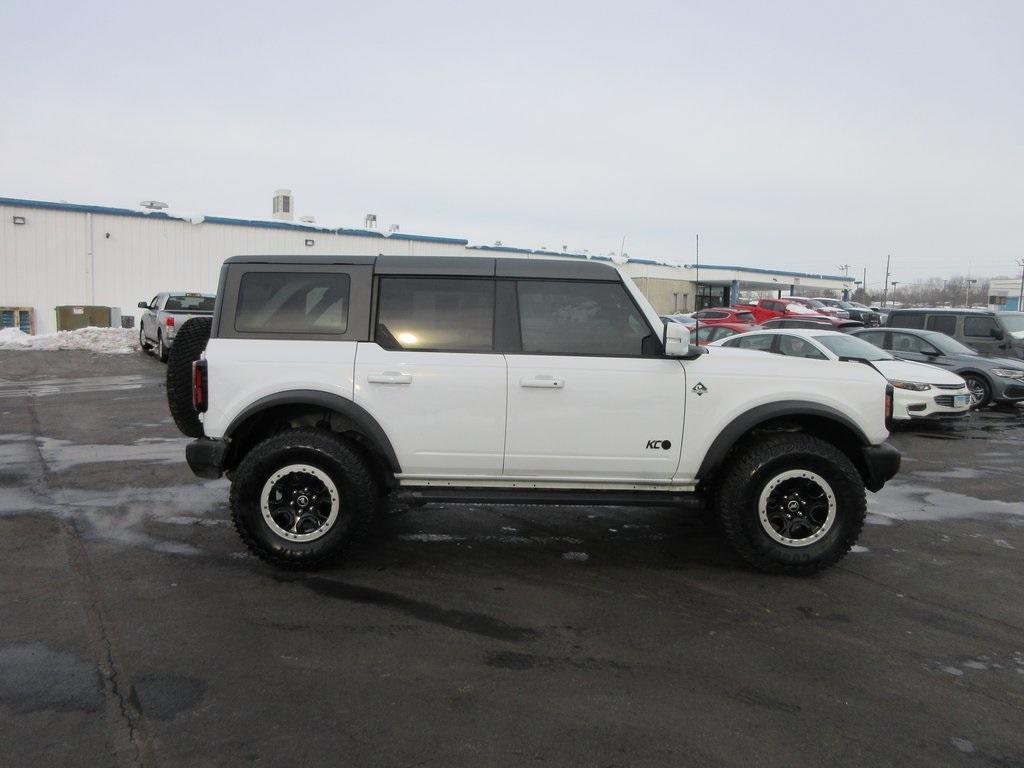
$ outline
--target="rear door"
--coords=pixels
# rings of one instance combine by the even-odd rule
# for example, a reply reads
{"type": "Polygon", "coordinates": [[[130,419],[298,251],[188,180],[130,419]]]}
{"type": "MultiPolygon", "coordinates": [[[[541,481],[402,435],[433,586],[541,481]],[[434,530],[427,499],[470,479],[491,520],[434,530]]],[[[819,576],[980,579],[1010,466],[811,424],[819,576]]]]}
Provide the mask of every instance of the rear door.
{"type": "Polygon", "coordinates": [[[493,277],[459,277],[383,274],[377,279],[375,325],[370,342],[359,343],[355,367],[355,401],[377,420],[390,439],[406,479],[494,478],[501,475],[505,435],[506,401],[506,366],[504,357],[495,351],[494,319],[496,286],[493,277]]]}
{"type": "Polygon", "coordinates": [[[976,350],[984,354],[996,356],[1006,353],[1008,346],[1005,340],[996,339],[992,334],[1001,330],[994,317],[985,315],[977,316],[966,315],[963,319],[962,342],[976,350]]]}
{"type": "Polygon", "coordinates": [[[620,281],[521,279],[513,281],[518,307],[517,345],[522,351],[508,355],[507,391],[508,415],[504,470],[505,478],[579,482],[592,479],[598,484],[669,481],[679,464],[685,400],[685,374],[681,361],[654,356],[653,350],[661,351],[656,334],[620,281]]]}

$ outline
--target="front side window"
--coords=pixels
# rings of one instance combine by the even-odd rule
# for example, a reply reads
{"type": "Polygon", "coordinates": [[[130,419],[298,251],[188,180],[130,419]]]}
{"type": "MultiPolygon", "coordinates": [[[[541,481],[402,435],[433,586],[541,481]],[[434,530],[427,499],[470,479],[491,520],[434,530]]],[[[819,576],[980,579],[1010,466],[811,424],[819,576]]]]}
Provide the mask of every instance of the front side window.
{"type": "Polygon", "coordinates": [[[783,335],[779,339],[779,353],[788,356],[824,360],[829,358],[825,355],[812,344],[806,340],[797,336],[783,335]]]}
{"type": "Polygon", "coordinates": [[[556,281],[524,280],[518,282],[518,296],[523,352],[529,354],[553,354],[607,356],[642,356],[644,339],[651,335],[651,330],[621,284],[612,282],[556,281]]]}
{"type": "Polygon", "coordinates": [[[955,315],[933,315],[928,317],[926,326],[928,330],[937,331],[951,336],[955,333],[957,319],[955,315]]]}
{"type": "Polygon", "coordinates": [[[493,350],[493,337],[495,294],[495,281],[490,279],[460,278],[422,278],[382,277],[379,283],[379,302],[375,340],[383,347],[390,349],[461,352],[488,352],[493,350]]]}
{"type": "Polygon", "coordinates": [[[724,342],[724,346],[735,347],[770,352],[774,336],[769,334],[760,334],[751,336],[740,336],[734,339],[724,342]]]}
{"type": "Polygon", "coordinates": [[[994,318],[981,316],[983,317],[965,317],[964,322],[964,336],[974,337],[993,338],[992,331],[998,330],[998,326],[994,318]]]}
{"type": "Polygon", "coordinates": [[[350,287],[350,278],[347,274],[323,273],[247,272],[241,278],[235,320],[235,330],[243,333],[280,334],[343,334],[347,330],[350,287]]]}
{"type": "Polygon", "coordinates": [[[892,351],[898,353],[909,353],[931,355],[939,353],[933,346],[920,336],[910,334],[894,332],[892,335],[892,351]]]}

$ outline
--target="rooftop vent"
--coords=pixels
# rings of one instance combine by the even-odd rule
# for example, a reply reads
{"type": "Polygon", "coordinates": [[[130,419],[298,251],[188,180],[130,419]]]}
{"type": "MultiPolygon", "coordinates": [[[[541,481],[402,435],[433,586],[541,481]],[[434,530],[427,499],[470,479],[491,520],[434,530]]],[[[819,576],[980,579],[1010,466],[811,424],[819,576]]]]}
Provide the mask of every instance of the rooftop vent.
{"type": "Polygon", "coordinates": [[[377,218],[376,214],[368,213],[365,217],[365,229],[376,229],[377,223],[377,218]]]}
{"type": "Polygon", "coordinates": [[[169,207],[167,203],[159,201],[153,200],[149,200],[145,201],[141,201],[139,205],[144,208],[151,210],[163,210],[169,207]]]}
{"type": "Polygon", "coordinates": [[[273,218],[286,221],[292,221],[294,218],[294,200],[291,189],[277,189],[275,193],[273,205],[273,218]]]}

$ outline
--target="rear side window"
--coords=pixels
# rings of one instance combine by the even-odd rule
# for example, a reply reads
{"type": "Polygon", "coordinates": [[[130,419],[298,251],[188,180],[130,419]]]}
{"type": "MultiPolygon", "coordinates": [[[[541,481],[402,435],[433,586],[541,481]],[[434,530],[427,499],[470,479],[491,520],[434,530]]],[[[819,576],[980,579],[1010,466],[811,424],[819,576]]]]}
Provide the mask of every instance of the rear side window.
{"type": "Polygon", "coordinates": [[[886,332],[882,331],[874,331],[856,334],[857,338],[860,338],[880,348],[886,348],[885,343],[885,336],[886,332]]]}
{"type": "Polygon", "coordinates": [[[169,311],[192,312],[213,312],[215,303],[215,298],[198,295],[172,295],[167,300],[165,306],[165,310],[169,311]]]}
{"type": "Polygon", "coordinates": [[[891,315],[889,319],[888,324],[893,327],[899,327],[917,329],[923,329],[925,316],[921,313],[900,313],[891,315]]]}
{"type": "Polygon", "coordinates": [[[343,334],[347,330],[350,289],[349,275],[323,273],[247,272],[241,278],[234,325],[237,332],[268,334],[343,334]]]}
{"type": "Polygon", "coordinates": [[[740,321],[748,323],[754,323],[755,319],[753,314],[749,312],[736,312],[736,318],[740,321]]]}
{"type": "Polygon", "coordinates": [[[621,284],[614,282],[552,281],[518,281],[518,295],[523,353],[606,356],[642,356],[644,338],[651,335],[651,330],[621,284]]]}
{"type": "Polygon", "coordinates": [[[955,333],[957,319],[955,315],[932,315],[928,317],[926,327],[929,330],[936,331],[950,335],[954,335],[955,333]]]}
{"type": "Polygon", "coordinates": [[[490,279],[428,278],[382,277],[379,282],[379,300],[375,341],[386,349],[462,352],[487,352],[493,350],[493,337],[495,294],[495,281],[490,279]]]}
{"type": "Polygon", "coordinates": [[[983,317],[965,317],[964,322],[964,336],[977,337],[992,338],[991,331],[997,330],[998,326],[994,318],[981,316],[983,317]]]}

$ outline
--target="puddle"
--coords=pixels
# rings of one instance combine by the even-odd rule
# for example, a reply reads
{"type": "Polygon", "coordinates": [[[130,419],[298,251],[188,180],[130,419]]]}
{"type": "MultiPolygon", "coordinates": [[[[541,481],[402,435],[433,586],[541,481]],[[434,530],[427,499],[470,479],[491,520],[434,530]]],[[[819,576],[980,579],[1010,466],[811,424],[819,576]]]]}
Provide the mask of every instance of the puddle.
{"type": "Polygon", "coordinates": [[[144,386],[153,386],[159,383],[159,379],[138,375],[61,379],[57,378],[31,379],[15,381],[0,380],[0,398],[28,397],[41,397],[92,392],[109,392],[115,390],[129,390],[140,389],[144,386]]]}
{"type": "Polygon", "coordinates": [[[1,434],[0,439],[0,467],[37,463],[40,453],[49,471],[60,472],[82,464],[99,463],[185,463],[185,446],[190,442],[189,438],[144,438],[127,445],[121,444],[82,444],[67,440],[22,434],[1,434]]]}
{"type": "Polygon", "coordinates": [[[976,519],[990,517],[1024,517],[1024,502],[1010,502],[978,499],[962,494],[918,486],[889,483],[880,493],[869,497],[868,508],[871,517],[903,521],[939,521],[951,519],[976,519]]]}

